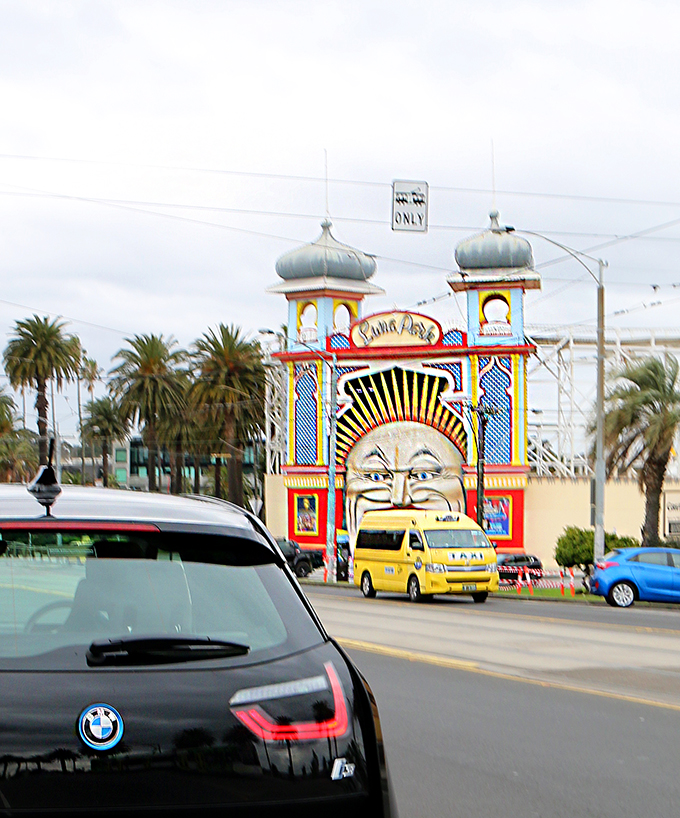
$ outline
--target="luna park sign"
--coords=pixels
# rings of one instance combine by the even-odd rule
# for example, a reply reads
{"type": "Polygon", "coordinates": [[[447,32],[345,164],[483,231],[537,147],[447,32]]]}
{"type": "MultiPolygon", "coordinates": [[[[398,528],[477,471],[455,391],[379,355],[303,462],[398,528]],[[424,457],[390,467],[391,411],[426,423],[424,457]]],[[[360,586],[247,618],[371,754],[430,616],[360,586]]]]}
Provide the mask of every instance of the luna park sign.
{"type": "Polygon", "coordinates": [[[416,313],[404,312],[377,313],[353,324],[350,335],[352,344],[356,347],[363,348],[374,346],[387,347],[414,346],[432,346],[440,343],[442,332],[440,325],[434,320],[416,313]]]}

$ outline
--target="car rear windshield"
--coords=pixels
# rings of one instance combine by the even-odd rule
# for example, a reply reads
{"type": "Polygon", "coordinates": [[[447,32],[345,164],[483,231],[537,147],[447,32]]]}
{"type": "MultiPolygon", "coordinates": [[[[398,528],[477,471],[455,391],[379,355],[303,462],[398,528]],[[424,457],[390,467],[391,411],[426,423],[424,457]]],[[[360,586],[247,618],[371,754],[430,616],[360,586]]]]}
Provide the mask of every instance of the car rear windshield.
{"type": "Polygon", "coordinates": [[[428,530],[424,532],[430,548],[465,548],[469,547],[484,548],[492,548],[492,545],[486,536],[482,531],[475,530],[453,529],[436,529],[434,530],[428,530]]]}
{"type": "Polygon", "coordinates": [[[0,667],[82,664],[84,653],[94,640],[155,636],[207,637],[245,645],[249,651],[224,661],[241,664],[279,657],[318,644],[324,638],[291,583],[266,547],[251,540],[221,536],[186,534],[49,531],[3,531],[0,522],[0,667]]]}

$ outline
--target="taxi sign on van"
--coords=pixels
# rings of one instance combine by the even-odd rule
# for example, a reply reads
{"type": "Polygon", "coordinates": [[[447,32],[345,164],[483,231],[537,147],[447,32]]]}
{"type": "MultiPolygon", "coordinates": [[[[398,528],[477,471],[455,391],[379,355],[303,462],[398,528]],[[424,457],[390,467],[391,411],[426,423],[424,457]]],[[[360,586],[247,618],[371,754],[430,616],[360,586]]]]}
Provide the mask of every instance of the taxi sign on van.
{"type": "Polygon", "coordinates": [[[459,515],[446,514],[448,515],[444,515],[435,517],[435,522],[458,522],[461,516],[459,515]]]}
{"type": "Polygon", "coordinates": [[[468,563],[473,560],[485,561],[485,556],[483,552],[449,552],[448,556],[451,561],[466,560],[468,563]]]}

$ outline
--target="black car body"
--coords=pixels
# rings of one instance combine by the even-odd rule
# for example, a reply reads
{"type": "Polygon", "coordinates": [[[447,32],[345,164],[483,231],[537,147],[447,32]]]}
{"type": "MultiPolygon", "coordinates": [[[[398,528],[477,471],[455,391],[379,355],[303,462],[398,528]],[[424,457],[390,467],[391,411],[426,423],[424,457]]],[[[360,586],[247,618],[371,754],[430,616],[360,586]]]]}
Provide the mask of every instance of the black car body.
{"type": "Polygon", "coordinates": [[[276,542],[289,565],[298,577],[302,578],[308,576],[316,568],[322,567],[324,563],[323,552],[318,550],[302,549],[297,542],[282,538],[277,538],[276,542]]]}
{"type": "Polygon", "coordinates": [[[369,687],[340,647],[328,637],[269,533],[253,515],[218,501],[67,487],[47,518],[23,487],[6,486],[0,494],[0,815],[124,815],[137,814],[393,816],[377,709],[369,687]]]}
{"type": "Polygon", "coordinates": [[[535,555],[523,554],[499,554],[497,559],[499,578],[501,580],[516,580],[520,573],[523,581],[525,576],[525,569],[527,569],[532,581],[539,579],[543,576],[543,568],[541,560],[535,555]]]}

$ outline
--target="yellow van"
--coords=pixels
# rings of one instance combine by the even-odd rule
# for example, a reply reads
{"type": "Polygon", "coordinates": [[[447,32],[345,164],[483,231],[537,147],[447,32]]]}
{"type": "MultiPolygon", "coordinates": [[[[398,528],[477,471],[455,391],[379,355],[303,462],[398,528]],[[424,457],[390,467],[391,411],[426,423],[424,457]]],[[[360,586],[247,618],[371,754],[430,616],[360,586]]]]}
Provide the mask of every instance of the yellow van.
{"type": "Polygon", "coordinates": [[[413,602],[439,594],[470,594],[476,603],[486,602],[489,592],[497,591],[499,584],[495,549],[485,534],[472,519],[461,513],[451,512],[395,509],[365,512],[357,534],[354,557],[354,582],[361,587],[364,596],[371,598],[379,591],[406,593],[413,602]]]}

